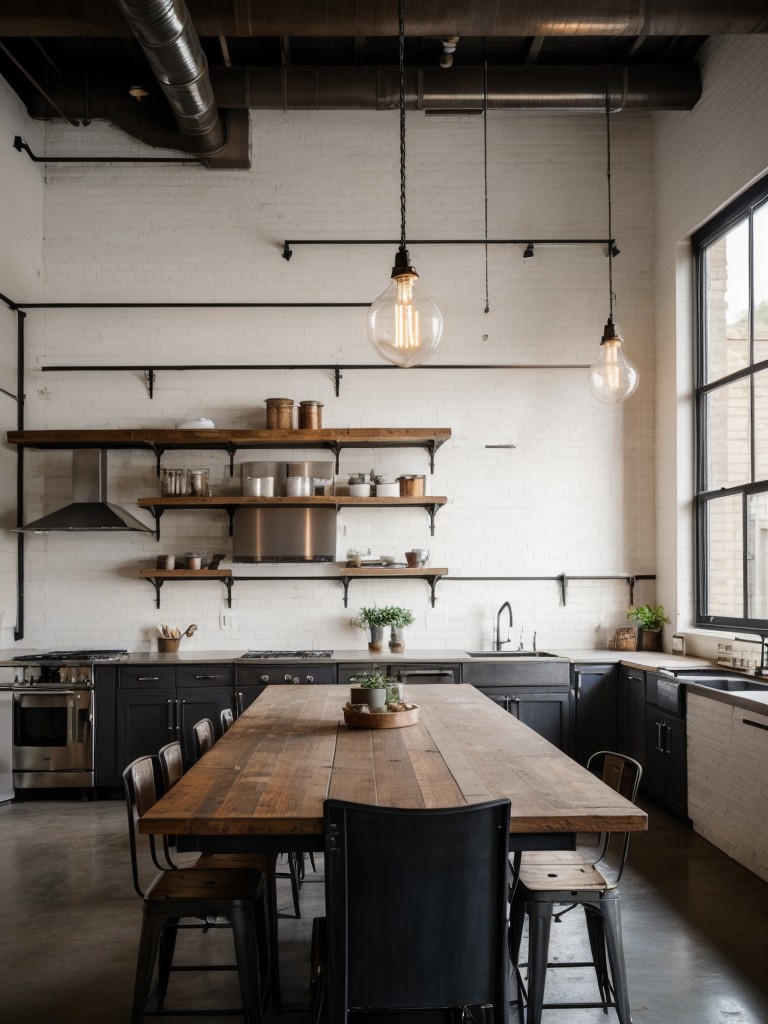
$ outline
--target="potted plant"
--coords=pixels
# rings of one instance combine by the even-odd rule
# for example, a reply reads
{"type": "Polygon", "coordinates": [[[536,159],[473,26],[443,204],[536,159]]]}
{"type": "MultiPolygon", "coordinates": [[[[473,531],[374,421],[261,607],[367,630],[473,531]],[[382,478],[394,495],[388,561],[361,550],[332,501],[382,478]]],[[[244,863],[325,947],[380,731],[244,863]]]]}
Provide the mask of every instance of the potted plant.
{"type": "Polygon", "coordinates": [[[654,606],[647,604],[630,608],[627,615],[628,619],[636,621],[639,625],[638,632],[638,650],[662,650],[661,635],[663,625],[670,623],[670,619],[666,614],[662,605],[654,606]]]}
{"type": "Polygon", "coordinates": [[[389,648],[392,653],[404,653],[403,628],[410,625],[414,622],[414,617],[412,612],[408,609],[397,606],[389,606],[382,609],[385,619],[385,624],[391,628],[389,648]]]}
{"type": "Polygon", "coordinates": [[[361,673],[350,679],[350,704],[368,704],[371,711],[383,710],[390,701],[398,698],[392,694],[397,692],[397,682],[394,677],[386,676],[378,672],[361,673]]]}
{"type": "Polygon", "coordinates": [[[389,625],[385,609],[376,607],[368,608],[363,606],[357,616],[351,620],[351,624],[356,627],[365,629],[369,631],[369,637],[368,648],[370,653],[383,653],[384,626],[389,625]]]}

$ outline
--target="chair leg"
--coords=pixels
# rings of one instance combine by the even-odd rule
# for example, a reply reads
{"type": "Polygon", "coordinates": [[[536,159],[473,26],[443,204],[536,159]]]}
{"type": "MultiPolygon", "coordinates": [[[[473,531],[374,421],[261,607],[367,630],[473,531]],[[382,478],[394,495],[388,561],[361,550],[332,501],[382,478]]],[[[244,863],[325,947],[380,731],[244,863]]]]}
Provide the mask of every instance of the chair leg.
{"type": "Polygon", "coordinates": [[[279,966],[278,920],[276,874],[273,869],[265,876],[263,889],[264,897],[268,943],[268,961],[270,994],[273,1005],[279,1011],[282,1006],[282,999],[279,966]]]}
{"type": "Polygon", "coordinates": [[[149,912],[145,906],[142,918],[142,925],[134,988],[134,995],[131,1018],[131,1024],[139,1024],[143,1021],[149,998],[152,978],[164,921],[149,912]]]}
{"type": "Polygon", "coordinates": [[[256,915],[252,904],[234,910],[229,914],[232,927],[245,1024],[261,1024],[262,1018],[261,985],[261,971],[259,961],[258,944],[256,932],[256,915]]]}
{"type": "Polygon", "coordinates": [[[508,947],[512,968],[518,1014],[519,1024],[524,1024],[525,1016],[526,993],[522,980],[520,966],[520,950],[525,919],[526,900],[520,895],[520,888],[516,886],[510,904],[510,915],[508,933],[508,947]]]}
{"type": "Polygon", "coordinates": [[[552,903],[533,900],[528,903],[529,923],[529,947],[527,1024],[540,1024],[543,1004],[551,925],[552,903]]]}
{"type": "Polygon", "coordinates": [[[294,910],[295,917],[300,919],[301,915],[299,894],[300,880],[299,855],[294,853],[288,853],[288,862],[294,910]]]}
{"type": "Polygon", "coordinates": [[[598,909],[588,904],[584,904],[585,918],[591,952],[604,1013],[608,1013],[608,1005],[611,1000],[611,986],[608,971],[606,956],[605,933],[602,916],[598,909]]]}
{"type": "Polygon", "coordinates": [[[162,1009],[165,998],[166,998],[178,931],[178,917],[167,921],[162,929],[159,946],[157,994],[157,1009],[162,1009]]]}
{"type": "Polygon", "coordinates": [[[621,916],[618,892],[614,891],[603,896],[600,903],[613,984],[615,1005],[620,1024],[631,1024],[632,1020],[628,992],[621,926],[621,916]]]}

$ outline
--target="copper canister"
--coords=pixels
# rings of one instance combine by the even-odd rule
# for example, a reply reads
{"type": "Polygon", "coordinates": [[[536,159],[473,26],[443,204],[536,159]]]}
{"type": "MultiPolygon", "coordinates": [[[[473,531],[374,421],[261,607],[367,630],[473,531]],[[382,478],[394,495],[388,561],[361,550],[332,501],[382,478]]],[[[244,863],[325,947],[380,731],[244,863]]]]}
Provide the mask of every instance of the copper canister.
{"type": "Polygon", "coordinates": [[[293,416],[294,400],[285,398],[271,398],[266,400],[267,414],[267,428],[271,430],[288,430],[293,429],[293,416]]]}
{"type": "Polygon", "coordinates": [[[323,403],[312,400],[299,402],[299,429],[307,429],[316,430],[322,428],[322,415],[323,403]]]}
{"type": "Polygon", "coordinates": [[[424,496],[425,490],[425,475],[405,475],[398,478],[400,486],[400,497],[419,497],[424,496]]]}

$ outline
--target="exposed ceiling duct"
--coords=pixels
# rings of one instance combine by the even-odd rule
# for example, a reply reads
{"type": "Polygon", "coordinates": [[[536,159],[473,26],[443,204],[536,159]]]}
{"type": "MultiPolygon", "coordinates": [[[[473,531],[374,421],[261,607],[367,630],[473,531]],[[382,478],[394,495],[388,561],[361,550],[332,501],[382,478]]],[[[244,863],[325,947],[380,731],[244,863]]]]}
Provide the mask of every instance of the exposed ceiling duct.
{"type": "Polygon", "coordinates": [[[18,532],[65,532],[120,531],[153,532],[150,528],[123,508],[107,501],[107,450],[89,449],[73,450],[72,503],[19,528],[18,532]]]}
{"type": "Polygon", "coordinates": [[[207,61],[183,0],[117,0],[171,106],[175,118],[181,132],[196,139],[195,151],[214,154],[222,150],[226,141],[223,125],[219,117],[209,76],[207,61]]]}
{"type": "MultiPolygon", "coordinates": [[[[406,35],[461,36],[609,36],[746,34],[768,31],[768,12],[764,0],[733,0],[728,5],[719,0],[656,0],[651,4],[633,0],[606,0],[592,5],[574,4],[573,0],[549,0],[545,3],[511,3],[506,0],[409,0],[406,12],[406,35]]],[[[398,36],[397,4],[381,2],[345,3],[334,0],[296,0],[282,4],[266,4],[261,0],[188,0],[189,13],[200,36],[254,37],[259,36],[398,36]]],[[[3,0],[0,22],[0,36],[76,36],[107,37],[124,35],[124,26],[115,6],[84,0],[3,0]]]]}

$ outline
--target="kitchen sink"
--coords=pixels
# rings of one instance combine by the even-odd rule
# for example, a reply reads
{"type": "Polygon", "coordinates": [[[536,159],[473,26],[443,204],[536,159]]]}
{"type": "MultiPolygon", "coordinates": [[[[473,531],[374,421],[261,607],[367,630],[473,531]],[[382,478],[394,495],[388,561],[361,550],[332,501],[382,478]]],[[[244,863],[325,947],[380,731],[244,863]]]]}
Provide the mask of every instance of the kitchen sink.
{"type": "Polygon", "coordinates": [[[739,678],[705,678],[692,678],[684,680],[690,684],[694,684],[704,687],[730,692],[753,691],[760,691],[764,692],[768,690],[768,684],[749,679],[739,678]]]}
{"type": "Polygon", "coordinates": [[[541,658],[556,658],[560,656],[548,652],[519,650],[515,651],[466,651],[465,653],[471,657],[476,658],[522,659],[541,658]]]}

